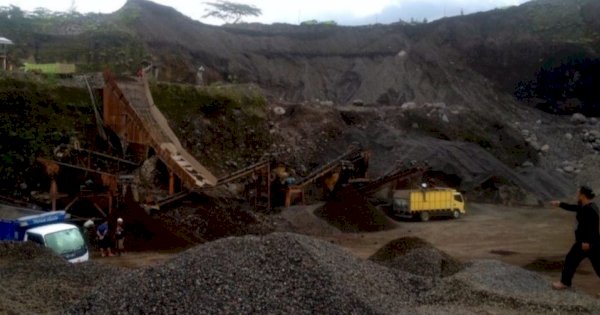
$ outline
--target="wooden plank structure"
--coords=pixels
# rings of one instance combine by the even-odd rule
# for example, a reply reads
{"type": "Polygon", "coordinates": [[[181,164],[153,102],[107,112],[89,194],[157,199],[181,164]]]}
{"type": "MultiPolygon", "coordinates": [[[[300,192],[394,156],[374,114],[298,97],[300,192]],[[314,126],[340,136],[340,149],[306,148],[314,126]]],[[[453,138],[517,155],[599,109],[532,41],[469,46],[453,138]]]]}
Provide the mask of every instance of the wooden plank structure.
{"type": "Polygon", "coordinates": [[[103,118],[105,125],[111,128],[120,138],[124,147],[133,147],[138,154],[141,152],[141,161],[155,154],[166,165],[169,172],[169,194],[175,194],[175,178],[179,179],[185,188],[190,190],[217,185],[217,178],[203,166],[187,151],[183,147],[175,134],[171,129],[166,119],[155,105],[147,81],[144,77],[119,81],[107,70],[104,74],[105,80],[103,118]]]}

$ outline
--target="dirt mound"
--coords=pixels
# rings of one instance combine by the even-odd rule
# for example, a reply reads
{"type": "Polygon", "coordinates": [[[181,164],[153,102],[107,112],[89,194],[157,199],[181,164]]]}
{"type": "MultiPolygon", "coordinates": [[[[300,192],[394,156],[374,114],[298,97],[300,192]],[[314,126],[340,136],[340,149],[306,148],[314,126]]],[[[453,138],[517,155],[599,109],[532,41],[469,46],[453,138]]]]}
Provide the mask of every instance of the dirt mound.
{"type": "Polygon", "coordinates": [[[132,192],[128,191],[125,197],[125,207],[112,213],[110,219],[112,223],[112,227],[116,226],[116,221],[118,217],[123,218],[125,223],[126,237],[126,245],[128,250],[164,250],[180,248],[186,248],[204,241],[202,238],[192,236],[176,229],[168,228],[165,223],[149,215],[133,198],[132,192]]]}
{"type": "Polygon", "coordinates": [[[99,285],[99,280],[106,280],[110,281],[119,277],[120,270],[91,262],[74,265],[57,256],[49,250],[32,243],[26,242],[22,243],[0,242],[0,279],[2,279],[2,286],[0,286],[0,314],[62,314],[64,309],[72,304],[82,296],[88,294],[99,285]]]}
{"type": "Polygon", "coordinates": [[[169,230],[188,235],[193,238],[210,241],[225,237],[234,236],[241,236],[250,234],[255,235],[263,235],[272,232],[274,228],[271,226],[270,222],[261,215],[256,213],[246,204],[230,196],[220,196],[218,192],[208,192],[193,196],[192,201],[189,205],[184,205],[176,209],[156,214],[156,218],[163,222],[169,230]]]}
{"type": "Polygon", "coordinates": [[[315,210],[323,207],[323,203],[311,206],[295,206],[284,209],[282,212],[275,217],[277,230],[281,232],[290,232],[307,235],[314,235],[318,236],[339,234],[341,230],[339,230],[318,217],[314,214],[315,210]]]}
{"type": "Polygon", "coordinates": [[[390,242],[384,246],[368,259],[387,267],[396,269],[418,275],[432,277],[446,277],[455,274],[464,268],[464,264],[451,257],[451,256],[436,248],[431,244],[419,238],[413,237],[403,237],[390,242]]]}
{"type": "Polygon", "coordinates": [[[379,209],[374,206],[363,196],[353,188],[349,187],[337,193],[335,197],[328,201],[325,206],[315,212],[317,216],[325,220],[333,226],[344,232],[352,233],[369,232],[373,232],[393,229],[397,226],[379,209]]]}
{"type": "Polygon", "coordinates": [[[307,314],[311,313],[330,314],[396,314],[400,309],[404,310],[424,288],[424,282],[417,277],[395,271],[356,258],[345,251],[331,244],[295,234],[281,234],[277,233],[264,237],[229,238],[199,246],[189,250],[163,266],[124,276],[122,280],[110,290],[98,290],[68,311],[72,314],[90,313],[97,314],[153,313],[240,313],[307,314]]]}

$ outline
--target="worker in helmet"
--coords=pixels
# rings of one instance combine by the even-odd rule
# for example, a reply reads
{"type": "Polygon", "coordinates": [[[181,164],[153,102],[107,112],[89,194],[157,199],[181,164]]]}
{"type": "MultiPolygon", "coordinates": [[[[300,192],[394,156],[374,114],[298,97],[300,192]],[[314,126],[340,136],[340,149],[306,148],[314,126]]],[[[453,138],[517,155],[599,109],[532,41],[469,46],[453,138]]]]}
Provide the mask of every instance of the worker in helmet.
{"type": "Polygon", "coordinates": [[[116,250],[116,254],[120,256],[124,251],[124,228],[123,226],[124,222],[122,218],[118,218],[117,221],[117,225],[115,230],[115,234],[116,246],[115,245],[116,250]]]}

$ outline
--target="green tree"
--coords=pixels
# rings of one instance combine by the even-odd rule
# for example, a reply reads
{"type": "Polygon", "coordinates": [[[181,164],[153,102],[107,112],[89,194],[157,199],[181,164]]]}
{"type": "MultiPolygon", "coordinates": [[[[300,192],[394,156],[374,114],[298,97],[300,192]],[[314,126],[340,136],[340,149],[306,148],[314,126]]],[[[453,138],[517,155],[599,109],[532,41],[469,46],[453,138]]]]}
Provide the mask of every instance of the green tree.
{"type": "Polygon", "coordinates": [[[231,2],[226,0],[218,0],[214,2],[205,2],[210,7],[206,9],[206,13],[203,17],[205,18],[210,17],[215,17],[219,19],[223,20],[227,23],[235,24],[241,22],[243,17],[254,16],[259,16],[262,14],[262,10],[256,7],[256,6],[238,3],[231,2]]]}

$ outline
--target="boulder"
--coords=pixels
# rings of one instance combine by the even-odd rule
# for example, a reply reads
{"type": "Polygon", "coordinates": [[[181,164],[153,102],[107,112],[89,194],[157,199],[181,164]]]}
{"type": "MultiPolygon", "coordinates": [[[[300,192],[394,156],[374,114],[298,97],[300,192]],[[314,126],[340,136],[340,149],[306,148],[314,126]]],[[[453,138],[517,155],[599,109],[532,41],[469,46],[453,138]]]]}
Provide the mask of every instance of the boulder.
{"type": "Polygon", "coordinates": [[[352,103],[352,105],[357,106],[364,106],[365,104],[365,102],[363,100],[359,99],[355,99],[352,103]]]}
{"type": "Polygon", "coordinates": [[[567,133],[566,132],[565,137],[567,140],[571,140],[573,139],[573,135],[571,133],[567,133]]]}
{"type": "Polygon", "coordinates": [[[583,114],[579,113],[574,113],[571,118],[571,122],[577,124],[583,124],[587,122],[587,119],[583,114]]]}
{"type": "Polygon", "coordinates": [[[450,122],[448,116],[446,114],[442,114],[441,117],[442,121],[446,123],[449,123],[450,122]]]}
{"type": "Polygon", "coordinates": [[[567,166],[566,166],[562,169],[567,173],[572,173],[576,170],[575,169],[573,166],[569,165],[567,166]]]}
{"type": "Polygon", "coordinates": [[[522,166],[527,168],[532,167],[534,167],[534,165],[531,161],[527,161],[523,163],[522,166]]]}
{"type": "Polygon", "coordinates": [[[543,145],[540,149],[540,151],[544,152],[548,152],[550,150],[550,146],[547,144],[543,145]]]}
{"type": "Polygon", "coordinates": [[[273,112],[277,115],[282,116],[280,115],[285,115],[286,111],[283,107],[279,106],[273,108],[273,112]]]}
{"type": "Polygon", "coordinates": [[[592,130],[588,133],[588,137],[593,143],[593,141],[600,140],[600,131],[596,130],[592,130]]]}
{"type": "Polygon", "coordinates": [[[529,130],[525,129],[521,131],[521,134],[525,137],[529,137],[531,133],[530,132],[529,130]]]}
{"type": "Polygon", "coordinates": [[[413,110],[417,108],[417,104],[414,102],[407,102],[402,105],[401,104],[401,109],[404,110],[413,110]]]}
{"type": "Polygon", "coordinates": [[[431,105],[432,108],[441,109],[446,109],[446,107],[447,107],[445,103],[441,102],[437,103],[435,103],[431,105]]]}

